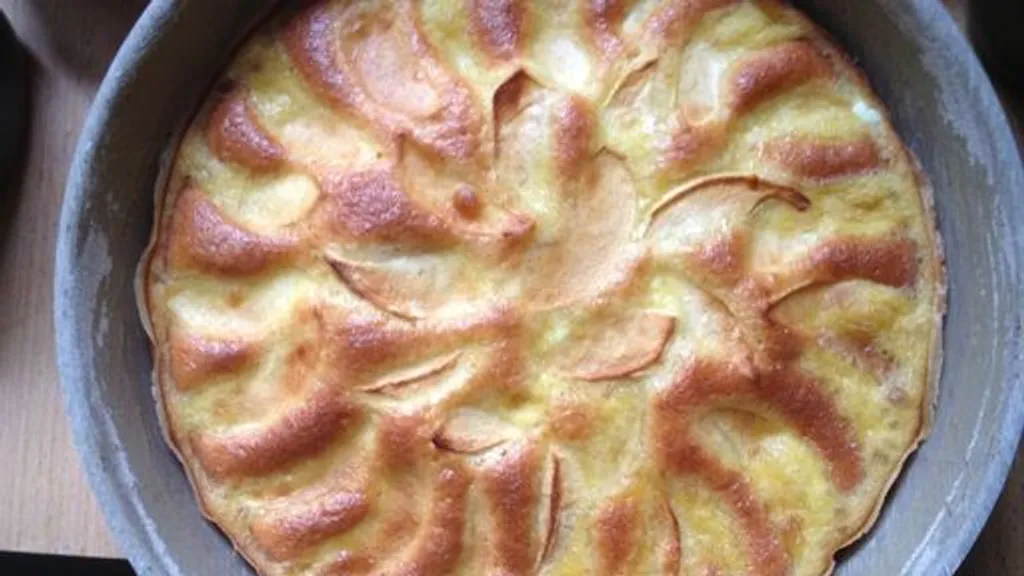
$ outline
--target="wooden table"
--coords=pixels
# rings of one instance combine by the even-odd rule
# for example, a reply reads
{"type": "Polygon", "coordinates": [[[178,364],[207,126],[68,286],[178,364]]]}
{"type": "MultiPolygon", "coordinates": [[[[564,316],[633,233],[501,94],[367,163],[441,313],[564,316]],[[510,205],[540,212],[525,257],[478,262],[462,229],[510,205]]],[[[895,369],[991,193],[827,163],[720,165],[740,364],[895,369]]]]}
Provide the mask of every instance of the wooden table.
{"type": "MultiPolygon", "coordinates": [[[[0,316],[0,451],[5,461],[0,477],[0,550],[112,557],[120,556],[84,479],[72,447],[60,397],[53,350],[52,297],[52,268],[57,222],[67,171],[88,105],[116,48],[145,4],[145,0],[0,0],[0,6],[9,16],[33,57],[32,107],[21,188],[2,195],[0,207],[0,239],[0,298],[7,312],[0,316]]],[[[1024,458],[1018,457],[1015,470],[998,507],[961,573],[1000,576],[1024,573],[1024,458]]],[[[947,0],[957,8],[960,0],[947,0]]]]}

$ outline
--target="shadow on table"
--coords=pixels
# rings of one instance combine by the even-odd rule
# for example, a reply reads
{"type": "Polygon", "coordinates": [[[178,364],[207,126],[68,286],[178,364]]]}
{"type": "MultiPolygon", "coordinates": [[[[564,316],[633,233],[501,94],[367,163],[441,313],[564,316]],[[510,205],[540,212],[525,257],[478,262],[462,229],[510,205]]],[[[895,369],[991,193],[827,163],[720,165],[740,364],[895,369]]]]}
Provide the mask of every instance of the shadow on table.
{"type": "Polygon", "coordinates": [[[1019,450],[1014,467],[1008,478],[1005,488],[987,524],[973,549],[960,570],[957,576],[996,576],[992,568],[1005,570],[1001,574],[1011,575],[1013,566],[1020,567],[1020,549],[1024,542],[1024,526],[1020,525],[1024,517],[1024,450],[1019,450]],[[1011,561],[1010,556],[1015,556],[1019,559],[1011,561]]]}
{"type": "Polygon", "coordinates": [[[135,573],[127,562],[122,560],[78,558],[74,557],[0,552],[0,574],[16,576],[26,575],[81,576],[135,576],[135,573]]]}
{"type": "MultiPolygon", "coordinates": [[[[32,0],[21,5],[4,9],[17,21],[16,36],[27,37],[36,29],[42,39],[42,46],[33,45],[32,52],[40,50],[53,55],[55,65],[65,70],[78,82],[93,86],[99,83],[122,41],[147,4],[146,0],[32,0]]],[[[13,220],[18,214],[25,175],[33,121],[31,97],[41,74],[41,64],[23,47],[14,59],[15,52],[0,45],[0,108],[7,112],[0,120],[0,230],[0,255],[7,242],[13,220]]],[[[63,165],[54,170],[67,170],[63,165]]]]}
{"type": "Polygon", "coordinates": [[[7,21],[0,16],[0,109],[7,112],[0,116],[0,200],[0,249],[2,247],[19,205],[21,184],[24,177],[29,135],[30,101],[29,96],[32,79],[30,57],[20,44],[7,21]]]}
{"type": "Polygon", "coordinates": [[[101,79],[122,41],[147,4],[147,0],[76,0],[72,2],[65,0],[33,0],[27,3],[27,10],[33,14],[33,18],[40,28],[47,42],[57,57],[78,80],[96,83],[101,79]]]}

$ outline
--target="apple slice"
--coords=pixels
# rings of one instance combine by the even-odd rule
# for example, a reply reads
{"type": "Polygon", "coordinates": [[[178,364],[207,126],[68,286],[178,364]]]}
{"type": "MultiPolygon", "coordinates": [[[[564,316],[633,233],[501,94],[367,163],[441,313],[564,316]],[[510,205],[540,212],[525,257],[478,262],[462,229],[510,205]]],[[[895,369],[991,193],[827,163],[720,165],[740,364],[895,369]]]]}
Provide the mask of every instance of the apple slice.
{"type": "Polygon", "coordinates": [[[448,374],[457,366],[461,353],[455,352],[407,369],[397,371],[368,385],[358,388],[363,392],[375,393],[393,396],[402,396],[404,392],[408,392],[421,387],[420,385],[433,381],[448,374]]]}
{"type": "Polygon", "coordinates": [[[561,370],[572,378],[594,382],[625,377],[650,366],[658,361],[674,330],[675,319],[669,316],[653,313],[646,313],[638,316],[616,317],[604,323],[593,335],[575,343],[567,355],[561,370]]]}
{"type": "Polygon", "coordinates": [[[499,445],[511,439],[517,435],[517,431],[514,427],[483,411],[471,408],[460,408],[452,413],[449,418],[434,435],[433,442],[439,449],[464,454],[472,454],[479,453],[499,445]]]}

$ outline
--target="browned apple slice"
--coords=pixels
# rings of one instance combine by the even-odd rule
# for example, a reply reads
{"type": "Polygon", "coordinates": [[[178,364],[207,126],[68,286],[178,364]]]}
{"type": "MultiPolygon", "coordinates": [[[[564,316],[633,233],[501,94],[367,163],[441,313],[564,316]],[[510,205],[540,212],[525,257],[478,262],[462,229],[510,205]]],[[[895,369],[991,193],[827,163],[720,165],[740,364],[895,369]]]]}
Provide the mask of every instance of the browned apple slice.
{"type": "Polygon", "coordinates": [[[521,240],[530,234],[536,223],[528,214],[508,207],[512,199],[507,192],[495,186],[493,182],[485,178],[466,179],[460,171],[452,169],[449,163],[439,159],[407,139],[403,139],[398,143],[402,183],[415,204],[421,206],[443,222],[447,228],[464,243],[475,248],[486,248],[495,243],[510,244],[521,240]]]}
{"type": "Polygon", "coordinates": [[[897,320],[905,314],[911,300],[907,294],[897,288],[855,281],[835,284],[814,285],[792,294],[769,310],[769,315],[773,320],[805,335],[807,340],[846,359],[862,370],[870,374],[880,383],[884,383],[894,368],[894,363],[889,353],[878,342],[878,336],[891,330],[897,320]]]}
{"type": "Polygon", "coordinates": [[[477,151],[482,122],[481,112],[468,87],[426,49],[426,42],[417,28],[414,6],[400,3],[392,9],[366,10],[352,3],[317,3],[304,10],[282,33],[282,42],[297,70],[309,83],[315,93],[336,108],[357,111],[386,140],[406,134],[444,157],[466,159],[477,151]]]}
{"type": "Polygon", "coordinates": [[[276,560],[292,559],[327,539],[348,532],[360,524],[367,516],[371,507],[368,496],[362,491],[339,490],[333,493],[322,494],[317,499],[306,502],[285,501],[285,505],[260,515],[252,521],[252,537],[276,560]]]}
{"type": "Polygon", "coordinates": [[[668,533],[662,545],[662,571],[666,576],[679,574],[681,559],[681,542],[682,538],[681,529],[678,517],[672,507],[670,502],[665,495],[661,506],[663,515],[667,523],[668,533]]]}
{"type": "Polygon", "coordinates": [[[429,383],[448,374],[457,366],[461,353],[455,352],[407,369],[396,371],[368,385],[357,388],[361,391],[389,395],[401,395],[413,388],[420,388],[421,384],[429,383]]]}
{"type": "Polygon", "coordinates": [[[511,439],[516,435],[516,429],[495,417],[480,410],[469,408],[463,408],[454,412],[435,434],[433,438],[434,443],[439,449],[465,454],[474,454],[490,449],[511,439]]]}
{"type": "Polygon", "coordinates": [[[264,350],[264,343],[257,341],[237,338],[227,339],[217,339],[189,333],[177,326],[170,331],[168,353],[170,374],[179,390],[185,391],[208,384],[220,377],[241,373],[258,363],[264,350]]]}
{"type": "Polygon", "coordinates": [[[718,174],[686,183],[668,194],[652,210],[647,230],[648,237],[670,236],[681,241],[694,241],[705,240],[716,231],[742,222],[746,217],[763,203],[773,199],[782,201],[800,212],[810,207],[810,200],[795,188],[771,182],[750,174],[718,174]]]}
{"type": "Polygon", "coordinates": [[[897,233],[879,237],[844,236],[832,238],[811,248],[782,273],[776,275],[770,300],[775,306],[791,297],[819,286],[853,280],[863,280],[898,289],[909,287],[916,280],[918,269],[918,247],[914,241],[897,233]]]}
{"type": "Polygon", "coordinates": [[[276,137],[262,125],[256,112],[249,101],[250,96],[245,88],[235,88],[230,94],[226,95],[210,116],[207,137],[210,150],[223,162],[232,162],[257,172],[268,172],[280,168],[287,160],[288,152],[276,137]]]}
{"type": "Polygon", "coordinates": [[[326,259],[342,282],[356,294],[383,312],[407,320],[424,319],[450,302],[468,299],[459,295],[458,271],[453,270],[440,258],[427,255],[402,257],[397,257],[383,263],[359,262],[328,255],[326,259]]]}
{"type": "Polygon", "coordinates": [[[596,121],[594,108],[582,98],[564,95],[541,85],[521,71],[498,89],[494,100],[496,171],[499,184],[515,191],[519,197],[514,205],[525,207],[536,221],[536,231],[522,256],[525,299],[533,309],[552,309],[595,300],[629,280],[637,271],[638,249],[631,240],[635,224],[636,184],[624,161],[609,151],[598,151],[595,135],[596,121]]]}
{"type": "Polygon", "coordinates": [[[336,438],[359,425],[364,409],[350,398],[325,386],[297,405],[281,411],[281,415],[265,423],[239,426],[220,432],[202,431],[191,436],[191,449],[208,475],[218,479],[256,476],[276,471],[301,459],[310,457],[320,452],[336,438]]]}
{"type": "Polygon", "coordinates": [[[658,361],[672,334],[675,322],[674,318],[660,314],[648,313],[637,316],[613,318],[606,322],[589,337],[574,344],[561,369],[572,378],[588,381],[603,381],[627,376],[645,368],[658,361]]]}
{"type": "Polygon", "coordinates": [[[623,161],[610,154],[604,153],[586,162],[583,175],[576,184],[566,184],[562,193],[565,206],[558,234],[548,244],[538,245],[537,252],[525,255],[532,272],[527,292],[535,308],[554,308],[582,302],[593,302],[606,293],[628,282],[638,271],[642,255],[638,247],[631,242],[636,198],[635,187],[623,161]]]}
{"type": "Polygon", "coordinates": [[[761,145],[761,154],[770,161],[781,166],[796,175],[804,178],[821,180],[859,175],[879,169],[886,163],[876,143],[868,135],[858,139],[837,143],[824,143],[808,138],[789,137],[768,141],[761,145]]]}
{"type": "Polygon", "coordinates": [[[165,243],[166,256],[171,266],[182,269],[189,269],[234,276],[258,274],[273,266],[294,258],[300,240],[290,231],[275,235],[265,235],[248,229],[225,213],[202,191],[194,187],[187,187],[181,191],[175,201],[174,217],[171,221],[165,243]]]}
{"type": "Polygon", "coordinates": [[[547,498],[547,512],[542,511],[541,517],[544,539],[537,562],[538,567],[542,566],[550,557],[555,547],[559,530],[563,495],[563,483],[561,465],[561,458],[553,452],[550,457],[545,484],[545,494],[547,498]]]}
{"type": "Polygon", "coordinates": [[[754,53],[735,65],[729,75],[725,89],[729,106],[735,114],[748,113],[758,106],[779,95],[818,79],[827,79],[833,77],[832,66],[819,49],[809,42],[803,41],[792,41],[754,53]]]}
{"type": "MultiPolygon", "coordinates": [[[[436,473],[428,511],[411,542],[394,566],[377,567],[373,574],[449,574],[455,572],[464,546],[464,528],[468,522],[468,503],[473,476],[459,462],[447,461],[440,466],[436,473]]],[[[351,572],[343,571],[338,574],[348,574],[351,572]]]]}

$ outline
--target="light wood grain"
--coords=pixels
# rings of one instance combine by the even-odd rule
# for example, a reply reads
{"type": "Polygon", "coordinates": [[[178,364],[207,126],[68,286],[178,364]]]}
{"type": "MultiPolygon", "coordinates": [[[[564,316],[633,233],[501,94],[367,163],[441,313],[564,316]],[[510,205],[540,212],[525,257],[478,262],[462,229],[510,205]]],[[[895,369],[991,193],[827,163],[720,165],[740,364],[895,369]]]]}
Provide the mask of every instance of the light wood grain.
{"type": "MultiPolygon", "coordinates": [[[[84,479],[72,447],[61,402],[54,361],[52,315],[52,265],[57,219],[68,167],[89,102],[118,44],[144,5],[145,0],[0,0],[0,9],[7,13],[33,57],[31,89],[33,103],[21,186],[0,197],[0,298],[6,312],[0,316],[0,453],[6,458],[0,475],[0,550],[104,556],[119,556],[84,479]]],[[[1019,456],[1012,477],[985,531],[961,572],[962,576],[999,576],[1024,574],[1024,456],[1019,456]]],[[[962,0],[943,0],[955,10],[963,23],[962,0]]],[[[1024,106],[1011,102],[1011,107],[1024,114],[1024,106]]]]}
{"type": "Polygon", "coordinates": [[[0,317],[0,451],[5,460],[0,475],[0,549],[96,556],[119,555],[89,490],[72,447],[60,396],[54,358],[52,308],[52,268],[58,215],[70,161],[84,117],[101,76],[124,34],[141,8],[143,2],[123,0],[0,0],[1,6],[31,54],[31,101],[21,187],[4,192],[0,201],[0,298],[5,307],[0,317]]]}

